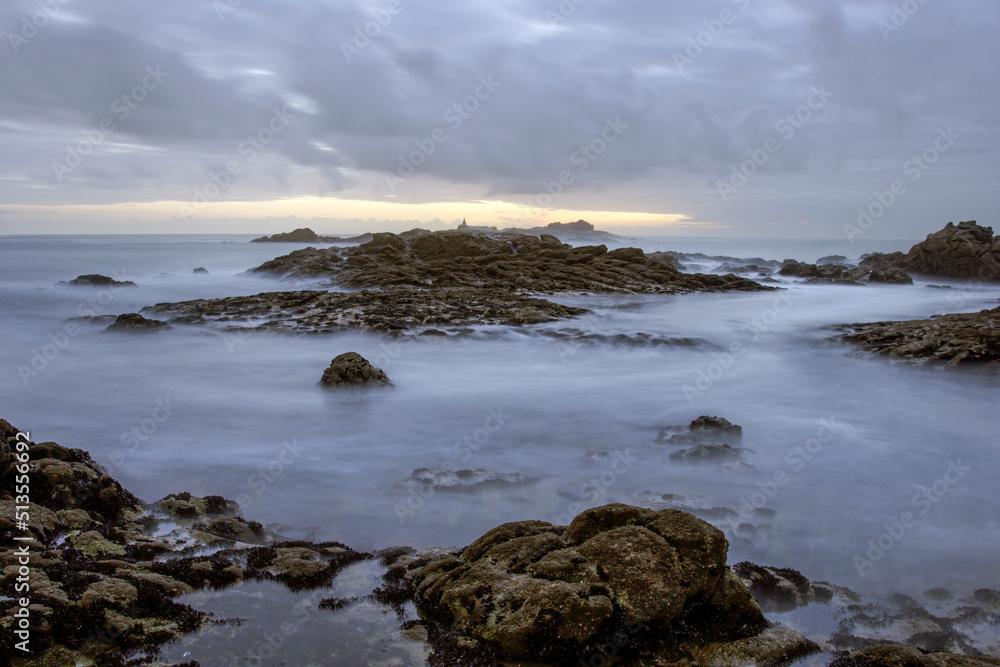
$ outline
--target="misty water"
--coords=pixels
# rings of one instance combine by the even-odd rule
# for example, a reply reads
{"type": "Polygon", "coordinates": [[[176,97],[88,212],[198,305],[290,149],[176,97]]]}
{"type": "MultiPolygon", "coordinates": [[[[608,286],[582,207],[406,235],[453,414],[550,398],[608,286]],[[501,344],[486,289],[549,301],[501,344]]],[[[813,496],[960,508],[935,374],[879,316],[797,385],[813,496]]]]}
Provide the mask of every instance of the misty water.
{"type": "MultiPolygon", "coordinates": [[[[147,502],[180,491],[238,499],[245,515],[295,538],[340,541],[356,549],[465,545],[501,522],[534,518],[564,523],[583,508],[611,502],[692,508],[727,532],[731,564],[743,560],[785,567],[874,596],[944,587],[962,595],[1000,583],[997,409],[1000,375],[996,368],[921,366],[859,356],[853,348],[829,340],[836,325],[993,308],[1000,294],[996,287],[948,282],[952,289],[931,289],[925,279],[907,286],[809,284],[783,279],[784,291],[722,294],[551,297],[594,312],[576,320],[525,328],[480,327],[463,336],[401,339],[359,332],[317,336],[236,334],[185,325],[148,337],[101,333],[109,322],[82,322],[66,336],[68,318],[132,312],[159,302],[250,294],[295,286],[242,273],[299,245],[248,244],[245,236],[133,237],[6,237],[0,244],[1,416],[41,440],[87,450],[121,483],[147,502]],[[685,464],[668,458],[677,448],[656,443],[660,428],[687,423],[700,415],[718,415],[744,427],[742,464],[685,464]],[[396,388],[362,393],[323,392],[316,384],[333,356],[355,350],[386,371],[396,388]],[[449,469],[482,470],[512,481],[433,491],[407,480],[417,469],[449,469]],[[108,289],[55,285],[89,272],[135,281],[138,287],[108,289]],[[894,526],[905,512],[916,518],[902,533],[894,526]],[[858,565],[881,540],[879,559],[858,565]],[[144,440],[123,436],[136,427],[144,440]]],[[[906,250],[910,242],[762,241],[657,238],[634,241],[645,249],[812,261],[823,255],[906,250]]]]}

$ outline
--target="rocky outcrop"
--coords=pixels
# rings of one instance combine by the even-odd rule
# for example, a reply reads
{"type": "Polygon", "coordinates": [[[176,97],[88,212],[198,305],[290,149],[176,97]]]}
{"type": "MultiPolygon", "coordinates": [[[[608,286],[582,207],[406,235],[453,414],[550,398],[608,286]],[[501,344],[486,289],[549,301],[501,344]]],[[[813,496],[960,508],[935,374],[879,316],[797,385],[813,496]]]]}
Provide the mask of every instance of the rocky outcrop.
{"type": "Polygon", "coordinates": [[[251,243],[335,243],[366,242],[371,239],[371,235],[369,234],[346,238],[342,237],[331,237],[319,236],[312,230],[308,228],[300,228],[290,232],[276,234],[253,239],[251,243]]]}
{"type": "Polygon", "coordinates": [[[186,493],[173,495],[146,506],[100,468],[86,452],[49,442],[18,444],[18,428],[0,419],[0,611],[0,630],[6,638],[0,645],[0,663],[20,666],[86,664],[108,665],[149,664],[149,659],[132,660],[137,654],[154,655],[159,647],[216,621],[210,615],[176,601],[179,596],[207,588],[217,589],[244,581],[278,581],[293,590],[329,585],[337,574],[349,564],[370,557],[338,543],[286,542],[257,523],[244,520],[236,503],[217,496],[199,498],[186,493]],[[28,655],[13,649],[14,612],[20,598],[29,596],[30,648],[28,655]],[[30,481],[27,529],[14,523],[15,507],[25,503],[13,496],[16,475],[24,474],[15,466],[27,466],[30,481]],[[30,592],[14,590],[24,566],[30,570],[30,592]],[[27,566],[23,556],[19,549],[28,550],[27,566]],[[27,454],[27,464],[15,457],[27,454]]]}
{"type": "MultiPolygon", "coordinates": [[[[562,663],[597,652],[602,643],[615,640],[623,650],[637,655],[652,650],[658,655],[680,658],[696,647],[731,642],[759,635],[769,625],[742,582],[726,567],[727,542],[719,530],[687,513],[671,510],[656,511],[624,505],[609,505],[582,512],[566,527],[540,521],[508,523],[493,529],[459,553],[447,553],[428,560],[407,554],[391,566],[387,577],[398,590],[409,590],[422,613],[441,626],[454,644],[474,653],[505,659],[555,660],[562,663]]],[[[800,636],[798,645],[810,645],[800,636]]]]}
{"type": "Polygon", "coordinates": [[[193,270],[193,274],[208,274],[209,272],[208,270],[203,267],[198,267],[194,269],[193,270]]]}
{"type": "Polygon", "coordinates": [[[926,240],[914,246],[898,265],[902,268],[916,274],[982,281],[1000,281],[1000,236],[994,237],[992,227],[983,227],[973,221],[956,224],[949,222],[944,229],[927,236],[926,240]]]}
{"type": "Polygon", "coordinates": [[[864,266],[853,268],[839,264],[809,264],[798,262],[794,260],[786,260],[779,272],[781,276],[807,278],[810,282],[829,282],[861,285],[867,283],[906,284],[912,284],[912,278],[902,270],[890,267],[880,268],[871,268],[864,266]]]}
{"type": "Polygon", "coordinates": [[[126,332],[145,333],[170,329],[172,328],[168,323],[157,320],[148,319],[137,313],[127,313],[118,316],[114,322],[104,330],[107,332],[126,332]]]}
{"type": "Polygon", "coordinates": [[[943,361],[953,364],[964,362],[995,362],[1000,359],[1000,307],[976,313],[941,315],[924,320],[894,321],[846,325],[840,328],[844,332],[837,337],[841,340],[862,345],[870,353],[889,355],[902,359],[926,361],[930,360],[943,361]]]}
{"type": "Polygon", "coordinates": [[[586,314],[586,309],[562,305],[545,300],[494,289],[450,289],[426,290],[398,287],[381,290],[366,290],[354,292],[299,291],[266,293],[250,296],[159,304],[143,309],[144,313],[165,316],[173,323],[210,324],[232,330],[250,327],[262,330],[290,333],[328,333],[351,329],[391,332],[434,327],[465,327],[475,325],[521,325],[551,322],[586,314]]]}
{"type": "Polygon", "coordinates": [[[715,416],[704,415],[692,420],[688,426],[669,426],[659,429],[658,442],[676,445],[717,443],[734,444],[742,440],[743,430],[741,426],[734,424],[727,419],[715,416]]]}
{"type": "Polygon", "coordinates": [[[610,251],[604,245],[572,247],[547,234],[538,237],[510,232],[489,233],[456,230],[412,235],[375,234],[370,242],[353,248],[307,249],[267,262],[252,272],[297,279],[327,277],[335,284],[359,288],[386,287],[402,285],[425,288],[468,288],[513,290],[518,292],[677,293],[697,291],[750,290],[768,289],[752,281],[734,276],[683,274],[667,263],[649,258],[638,248],[622,248],[610,251]]]}
{"type": "Polygon", "coordinates": [[[103,287],[114,286],[118,287],[125,286],[135,286],[136,284],[131,281],[119,281],[107,276],[96,274],[86,274],[69,281],[62,281],[58,284],[81,286],[99,286],[103,287]]]}
{"type": "Polygon", "coordinates": [[[382,370],[375,367],[360,355],[354,352],[349,352],[340,355],[332,360],[330,365],[324,372],[320,382],[321,386],[333,388],[369,386],[391,386],[392,383],[382,370]]]}

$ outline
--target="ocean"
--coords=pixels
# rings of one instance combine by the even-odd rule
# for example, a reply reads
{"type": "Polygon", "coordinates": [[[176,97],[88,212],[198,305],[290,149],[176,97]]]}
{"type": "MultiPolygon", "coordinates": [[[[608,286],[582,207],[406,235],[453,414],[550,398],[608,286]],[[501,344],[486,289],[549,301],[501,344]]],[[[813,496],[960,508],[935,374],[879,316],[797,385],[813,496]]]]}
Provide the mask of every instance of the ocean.
{"type": "MultiPolygon", "coordinates": [[[[72,319],[133,312],[155,303],[293,289],[296,285],[243,272],[302,245],[248,243],[250,236],[172,236],[7,236],[0,243],[0,417],[31,433],[32,439],[85,449],[130,491],[149,502],[171,493],[216,494],[240,501],[245,516],[299,539],[336,540],[363,551],[396,546],[463,546],[502,522],[534,518],[564,523],[582,509],[611,502],[696,509],[713,518],[730,540],[730,564],[745,560],[793,569],[875,597],[945,587],[959,594],[1000,585],[997,406],[1000,374],[995,368],[922,366],[869,357],[830,339],[837,324],[915,318],[996,307],[1000,289],[992,286],[918,279],[913,286],[785,283],[777,292],[674,295],[552,296],[552,300],[593,310],[577,320],[529,327],[481,327],[465,337],[402,339],[358,331],[319,336],[226,333],[185,325],[154,335],[128,336],[101,333],[109,322],[72,319]],[[666,427],[686,424],[700,415],[717,415],[743,427],[743,461],[722,465],[675,462],[657,436],[666,427]],[[395,389],[357,394],[322,391],[316,384],[333,356],[355,350],[387,372],[395,389]],[[427,487],[413,480],[414,470],[441,471],[452,465],[493,481],[470,487],[427,487]],[[90,272],[136,282],[136,288],[76,287],[56,284],[90,272]]],[[[638,238],[626,244],[656,250],[813,261],[822,255],[905,250],[913,243],[685,238],[638,238]]]]}

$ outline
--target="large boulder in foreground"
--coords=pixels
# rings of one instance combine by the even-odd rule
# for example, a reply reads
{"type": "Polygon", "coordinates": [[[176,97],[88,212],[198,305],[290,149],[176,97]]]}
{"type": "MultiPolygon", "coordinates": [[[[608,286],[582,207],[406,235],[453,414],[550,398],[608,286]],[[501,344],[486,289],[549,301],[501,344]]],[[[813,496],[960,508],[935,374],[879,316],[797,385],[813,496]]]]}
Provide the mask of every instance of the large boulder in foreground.
{"type": "Polygon", "coordinates": [[[994,237],[992,227],[983,227],[972,221],[956,224],[950,223],[943,229],[927,236],[926,240],[914,246],[901,262],[901,268],[913,273],[951,278],[990,281],[1000,281],[1000,236],[994,237]]]}
{"type": "Polygon", "coordinates": [[[391,386],[392,383],[382,370],[375,367],[358,353],[349,352],[340,355],[332,360],[330,367],[323,374],[320,384],[325,387],[391,386]]]}
{"type": "Polygon", "coordinates": [[[422,614],[459,637],[458,644],[501,659],[564,660],[593,654],[603,644],[613,640],[622,650],[639,654],[651,650],[658,655],[685,655],[685,644],[703,646],[716,642],[730,642],[758,635],[769,626],[743,582],[726,566],[728,544],[722,532],[694,516],[675,510],[655,510],[615,504],[584,511],[568,526],[556,526],[544,521],[511,522],[493,529],[459,553],[445,554],[428,562],[408,557],[387,576],[407,583],[422,614]]]}

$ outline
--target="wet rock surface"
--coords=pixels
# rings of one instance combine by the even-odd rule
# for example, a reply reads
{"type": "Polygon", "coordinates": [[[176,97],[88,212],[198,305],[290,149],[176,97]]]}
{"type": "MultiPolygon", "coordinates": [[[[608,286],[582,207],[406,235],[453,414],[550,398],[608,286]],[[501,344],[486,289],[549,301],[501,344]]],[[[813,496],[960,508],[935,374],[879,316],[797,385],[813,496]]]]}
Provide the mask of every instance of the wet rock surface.
{"type": "Polygon", "coordinates": [[[172,328],[168,323],[152,319],[148,319],[137,313],[127,313],[118,316],[112,324],[104,330],[108,332],[126,332],[143,333],[166,330],[172,328]]]}
{"type": "Polygon", "coordinates": [[[457,327],[477,325],[519,325],[545,323],[586,314],[586,309],[561,305],[545,300],[498,290],[478,289],[452,289],[424,290],[405,288],[351,292],[301,291],[266,293],[250,296],[159,304],[143,309],[144,313],[165,316],[174,324],[210,324],[227,329],[257,328],[262,330],[289,333],[328,333],[350,329],[390,332],[439,326],[457,327]]]}
{"type": "Polygon", "coordinates": [[[902,359],[920,361],[939,361],[955,364],[970,362],[995,362],[1000,359],[1000,307],[975,313],[942,315],[923,320],[878,322],[874,323],[845,325],[839,329],[844,332],[836,337],[840,340],[860,344],[869,353],[887,355],[902,359]]]}
{"type": "Polygon", "coordinates": [[[332,360],[330,365],[324,372],[320,382],[322,386],[330,388],[371,386],[380,387],[392,386],[392,383],[382,370],[373,366],[370,362],[357,353],[349,352],[340,355],[332,360]]]}
{"type": "Polygon", "coordinates": [[[752,281],[734,276],[683,274],[667,263],[648,257],[638,248],[624,248],[608,251],[605,246],[570,247],[547,233],[537,237],[511,232],[490,233],[455,230],[442,232],[424,232],[407,236],[385,233],[375,234],[371,241],[355,248],[305,249],[268,262],[251,271],[288,278],[328,278],[338,285],[363,288],[403,285],[422,287],[473,287],[537,292],[648,293],[678,293],[696,291],[751,290],[768,289],[752,281]]]}

